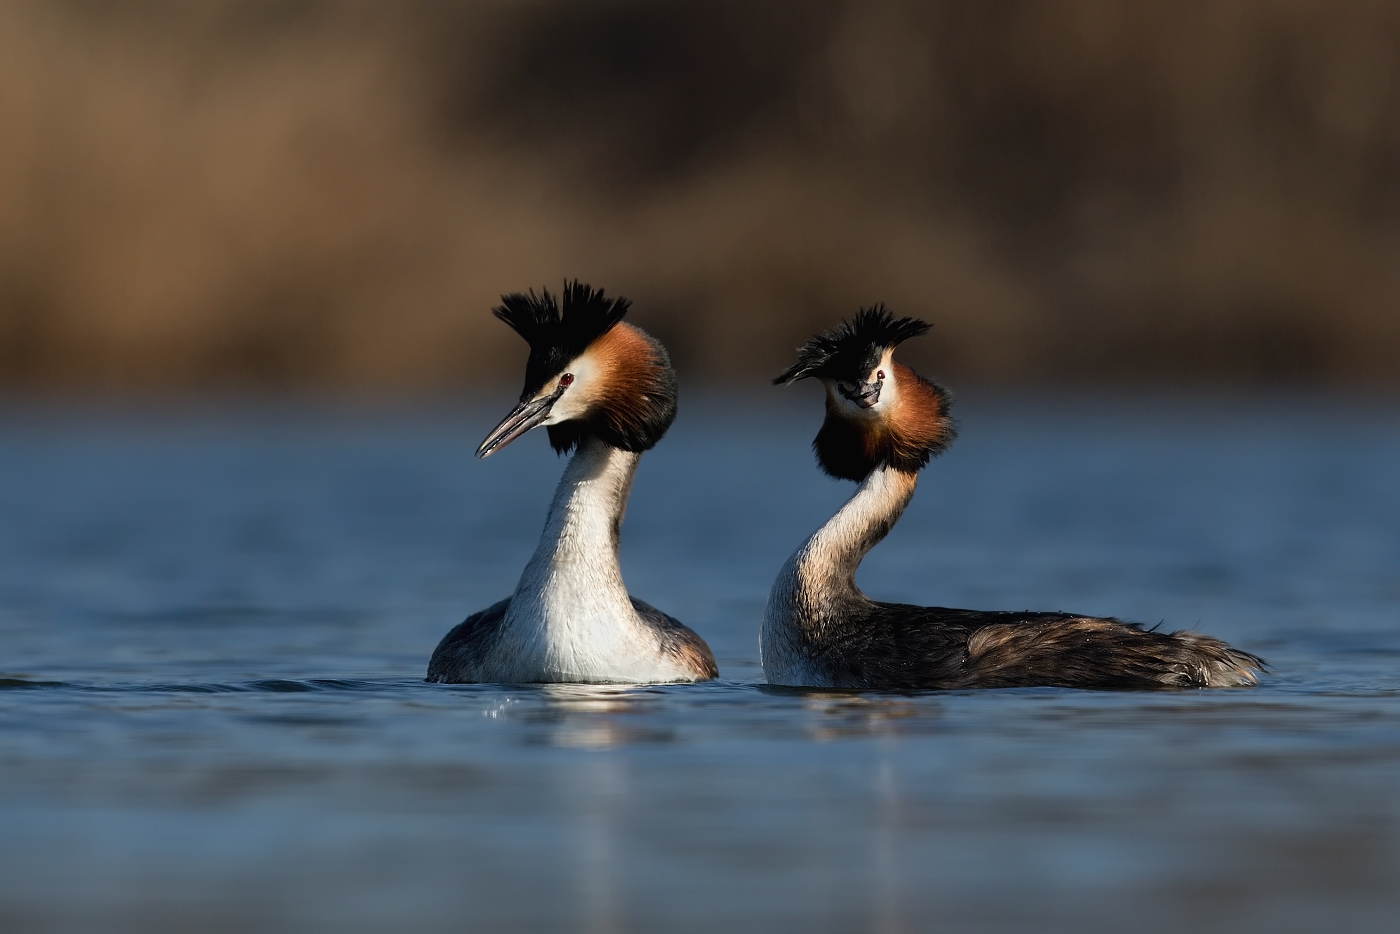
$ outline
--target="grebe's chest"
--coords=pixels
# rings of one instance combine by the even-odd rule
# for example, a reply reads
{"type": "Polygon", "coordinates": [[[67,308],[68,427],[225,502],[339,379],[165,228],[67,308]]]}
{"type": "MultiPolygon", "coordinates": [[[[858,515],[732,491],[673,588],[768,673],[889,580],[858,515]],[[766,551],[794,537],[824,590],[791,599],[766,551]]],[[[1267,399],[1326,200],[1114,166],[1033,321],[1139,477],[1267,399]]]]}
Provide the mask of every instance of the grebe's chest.
{"type": "Polygon", "coordinates": [[[491,654],[492,681],[644,682],[674,680],[678,674],[670,660],[663,656],[659,639],[638,617],[624,589],[584,566],[550,568],[542,575],[526,574],[514,595],[491,654]]]}

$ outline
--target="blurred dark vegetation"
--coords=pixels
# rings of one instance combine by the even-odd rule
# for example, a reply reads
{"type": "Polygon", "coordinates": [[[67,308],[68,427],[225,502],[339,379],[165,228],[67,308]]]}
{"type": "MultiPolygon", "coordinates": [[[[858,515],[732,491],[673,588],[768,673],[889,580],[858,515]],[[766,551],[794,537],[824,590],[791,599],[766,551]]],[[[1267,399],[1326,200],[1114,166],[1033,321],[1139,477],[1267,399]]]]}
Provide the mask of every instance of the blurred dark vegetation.
{"type": "Polygon", "coordinates": [[[1382,386],[1400,384],[1400,5],[1391,0],[1107,0],[912,2],[796,0],[688,0],[405,2],[0,0],[0,385],[21,389],[149,389],[261,385],[426,391],[518,373],[524,345],[487,314],[499,293],[578,277],[635,299],[634,319],[670,344],[684,374],[761,385],[810,331],[875,300],[937,322],[934,335],[908,354],[944,378],[1018,383],[1195,379],[1382,386]]]}

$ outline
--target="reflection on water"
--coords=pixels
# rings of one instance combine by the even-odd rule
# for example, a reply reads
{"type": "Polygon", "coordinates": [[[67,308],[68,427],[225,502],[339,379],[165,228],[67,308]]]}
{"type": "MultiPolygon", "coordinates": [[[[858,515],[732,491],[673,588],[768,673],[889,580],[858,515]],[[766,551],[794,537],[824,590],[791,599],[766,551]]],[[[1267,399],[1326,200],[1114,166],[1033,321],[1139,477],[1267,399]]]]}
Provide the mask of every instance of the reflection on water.
{"type": "Polygon", "coordinates": [[[627,717],[655,712],[660,702],[660,697],[644,690],[610,685],[552,684],[538,687],[547,704],[546,712],[532,718],[535,722],[548,724],[550,742],[561,747],[602,749],[630,743],[664,743],[676,740],[676,731],[651,727],[627,721],[627,717]]]}
{"type": "Polygon", "coordinates": [[[1400,484],[1400,417],[1299,403],[1224,407],[964,407],[964,438],[928,470],[910,513],[861,571],[862,586],[884,599],[1002,608],[1070,609],[1202,629],[1266,656],[1275,667],[1258,690],[1139,695],[1034,689],[889,695],[769,688],[758,684],[757,627],[771,576],[797,542],[850,492],[810,467],[811,411],[775,411],[736,422],[733,406],[688,406],[672,435],[643,461],[622,542],[630,588],[695,627],[714,647],[724,678],[702,686],[428,685],[421,680],[430,649],[454,621],[508,593],[534,544],[559,466],[542,441],[475,463],[470,448],[494,413],[381,418],[238,412],[160,419],[9,416],[0,452],[0,930],[753,930],[1391,930],[1400,898],[1400,484]]]}
{"type": "Polygon", "coordinates": [[[809,723],[809,734],[813,740],[821,741],[868,736],[889,736],[916,731],[919,725],[936,715],[936,706],[927,703],[918,705],[908,700],[899,700],[840,693],[818,694],[806,694],[804,706],[817,716],[809,723]]]}
{"type": "MultiPolygon", "coordinates": [[[[520,723],[522,741],[543,742],[566,748],[601,749],[630,744],[678,742],[683,738],[680,730],[657,727],[657,722],[667,720],[677,698],[656,688],[584,684],[519,685],[514,694],[491,701],[481,712],[490,719],[514,719],[520,723]]],[[[905,735],[929,731],[938,715],[938,704],[926,697],[919,700],[830,691],[813,691],[757,685],[752,689],[784,700],[786,726],[802,736],[820,742],[852,738],[905,735]]]]}

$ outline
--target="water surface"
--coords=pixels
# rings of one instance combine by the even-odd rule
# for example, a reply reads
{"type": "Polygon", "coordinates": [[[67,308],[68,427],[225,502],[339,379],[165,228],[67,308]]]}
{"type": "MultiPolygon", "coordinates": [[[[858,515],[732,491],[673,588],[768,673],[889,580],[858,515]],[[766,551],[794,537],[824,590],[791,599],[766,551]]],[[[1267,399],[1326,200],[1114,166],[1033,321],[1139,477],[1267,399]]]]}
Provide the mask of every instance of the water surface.
{"type": "Polygon", "coordinates": [[[483,463],[471,452],[500,411],[364,411],[258,406],[106,413],[10,406],[0,420],[0,930],[522,931],[1392,930],[1400,903],[1400,420],[1394,407],[1317,400],[961,400],[962,439],[927,471],[909,514],[862,568],[861,584],[877,598],[993,609],[1063,609],[1208,631],[1268,658],[1274,669],[1258,690],[1140,695],[1041,689],[896,695],[805,692],[762,687],[756,625],[779,564],[853,489],[819,476],[806,449],[819,415],[816,399],[793,393],[793,407],[755,408],[751,400],[692,400],[663,444],[643,460],[623,534],[623,569],[633,592],[689,623],[715,648],[723,679],[710,685],[643,687],[425,685],[421,680],[431,647],[454,622],[508,593],[534,545],[560,465],[537,432],[483,463]]]}

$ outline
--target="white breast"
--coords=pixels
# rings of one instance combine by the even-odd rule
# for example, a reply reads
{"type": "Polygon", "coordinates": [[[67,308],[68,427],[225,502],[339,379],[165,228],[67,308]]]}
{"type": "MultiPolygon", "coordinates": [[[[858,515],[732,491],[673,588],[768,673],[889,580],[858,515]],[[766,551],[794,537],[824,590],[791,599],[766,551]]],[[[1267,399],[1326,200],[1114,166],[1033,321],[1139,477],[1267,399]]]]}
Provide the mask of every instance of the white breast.
{"type": "Polygon", "coordinates": [[[590,437],[573,455],[559,484],[539,546],[525,568],[502,625],[495,649],[483,667],[483,680],[508,683],[549,681],[647,683],[693,680],[693,675],[680,667],[661,647],[659,635],[636,615],[622,579],[617,554],[617,531],[640,454],[621,451],[590,437]]]}

